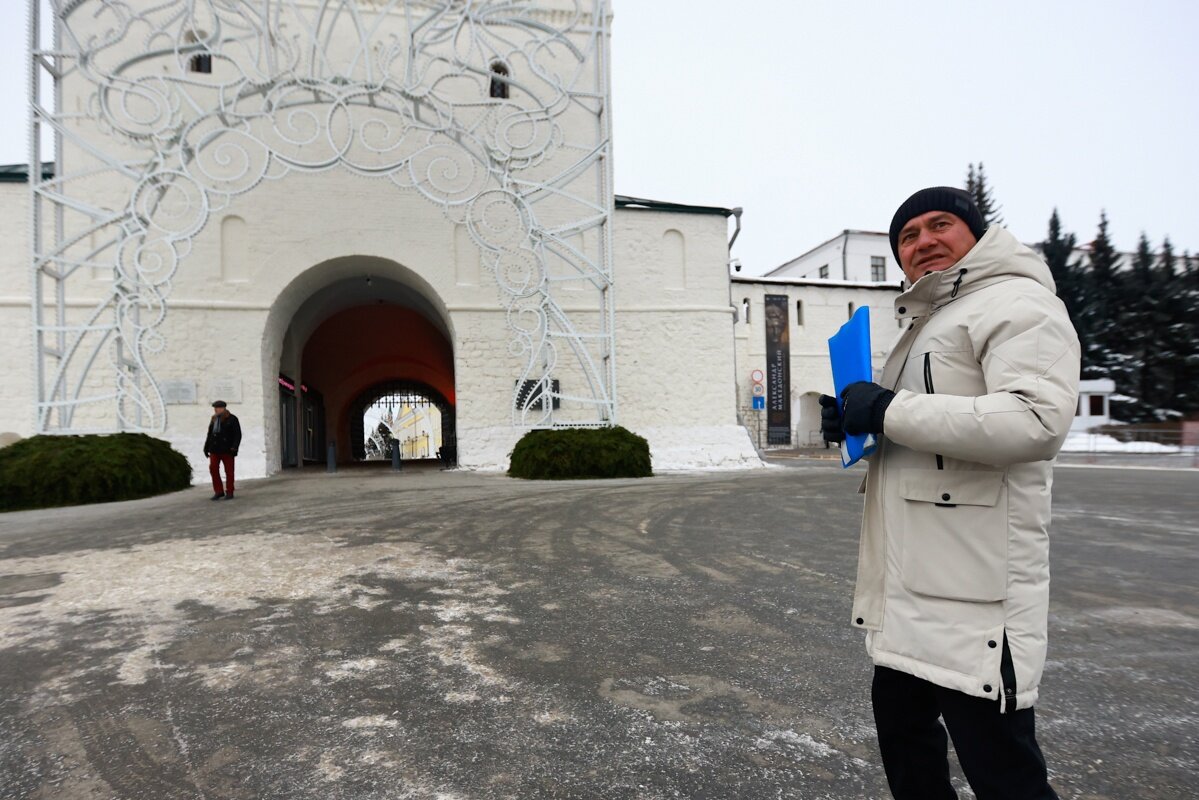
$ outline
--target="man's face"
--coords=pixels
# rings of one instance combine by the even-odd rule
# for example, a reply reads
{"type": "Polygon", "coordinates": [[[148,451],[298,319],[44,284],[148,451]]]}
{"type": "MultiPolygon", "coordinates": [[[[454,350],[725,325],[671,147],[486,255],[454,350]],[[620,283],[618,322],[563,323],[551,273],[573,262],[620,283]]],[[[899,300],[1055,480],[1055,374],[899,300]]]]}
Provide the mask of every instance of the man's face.
{"type": "Polygon", "coordinates": [[[970,251],[978,241],[964,221],[952,213],[941,211],[931,211],[911,219],[901,229],[898,239],[898,247],[900,263],[905,275],[911,283],[930,273],[944,270],[953,266],[970,251]]]}

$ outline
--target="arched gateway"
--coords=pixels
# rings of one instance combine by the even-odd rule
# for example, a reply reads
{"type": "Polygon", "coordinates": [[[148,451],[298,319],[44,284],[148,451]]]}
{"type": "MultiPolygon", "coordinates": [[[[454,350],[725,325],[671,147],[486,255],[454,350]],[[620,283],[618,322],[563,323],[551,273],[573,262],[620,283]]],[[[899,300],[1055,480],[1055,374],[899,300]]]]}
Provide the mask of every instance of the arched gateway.
{"type": "Polygon", "coordinates": [[[451,316],[432,286],[417,273],[391,260],[364,256],[335,258],[309,268],[281,291],[268,317],[263,339],[264,353],[276,355],[280,399],[278,421],[268,416],[268,430],[279,429],[280,466],[294,466],[302,460],[324,461],[330,443],[338,462],[363,457],[362,406],[378,398],[370,395],[373,389],[400,384],[425,387],[429,396],[436,398],[444,420],[453,426],[456,384],[451,316]],[[319,416],[322,424],[310,433],[312,419],[319,416]]]}
{"type": "Polygon", "coordinates": [[[54,169],[31,171],[37,432],[141,430],[159,433],[192,450],[214,392],[241,410],[247,476],[269,472],[281,464],[279,373],[307,385],[300,371],[336,372],[338,358],[306,362],[311,339],[340,315],[365,338],[347,339],[343,362],[360,361],[359,372],[324,393],[362,391],[370,340],[436,331],[448,361],[462,455],[483,464],[526,426],[612,424],[616,416],[610,221],[612,206],[607,72],[608,12],[605,0],[459,3],[448,0],[284,0],[263,4],[52,2],[55,43],[41,44],[38,0],[31,0],[31,51],[40,56],[31,85],[33,164],[42,164],[41,141],[54,139],[54,169]],[[509,398],[502,416],[496,413],[496,396],[509,398]]]}

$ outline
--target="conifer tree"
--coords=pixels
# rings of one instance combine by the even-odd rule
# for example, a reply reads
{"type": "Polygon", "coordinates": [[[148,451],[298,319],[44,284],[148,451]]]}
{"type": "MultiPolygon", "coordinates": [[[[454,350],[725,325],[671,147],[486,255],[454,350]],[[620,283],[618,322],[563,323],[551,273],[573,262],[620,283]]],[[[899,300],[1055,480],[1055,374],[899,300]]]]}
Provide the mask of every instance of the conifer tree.
{"type": "MultiPolygon", "coordinates": [[[[1087,276],[1083,293],[1084,301],[1080,316],[1081,323],[1089,338],[1082,357],[1083,378],[1090,379],[1117,378],[1109,373],[1121,360],[1123,338],[1117,318],[1122,290],[1116,269],[1119,256],[1112,244],[1108,232],[1108,222],[1105,212],[1101,212],[1097,235],[1090,247],[1087,276]]],[[[1123,388],[1117,383],[1117,396],[1123,388]]]]}
{"type": "Polygon", "coordinates": [[[1077,236],[1073,234],[1061,234],[1061,219],[1058,215],[1058,209],[1053,209],[1053,215],[1049,217],[1049,235],[1041,244],[1041,253],[1044,257],[1058,289],[1058,294],[1077,330],[1084,299],[1083,295],[1085,276],[1080,264],[1070,264],[1075,248],[1078,244],[1077,236]]]}
{"type": "Polygon", "coordinates": [[[966,185],[966,190],[973,196],[987,228],[994,224],[1003,225],[1004,221],[1000,213],[1001,206],[995,202],[992,191],[988,184],[983,163],[980,160],[976,171],[974,163],[969,163],[966,185]]]}
{"type": "Polygon", "coordinates": [[[1172,243],[1166,238],[1162,246],[1157,267],[1156,293],[1160,299],[1160,314],[1154,323],[1157,333],[1156,354],[1158,362],[1155,378],[1155,388],[1162,396],[1158,418],[1163,419],[1178,419],[1199,410],[1199,329],[1199,322],[1195,319],[1199,311],[1199,286],[1195,283],[1189,254],[1184,254],[1181,261],[1174,255],[1172,243]]]}
{"type": "Polygon", "coordinates": [[[1124,288],[1113,309],[1123,336],[1120,356],[1107,358],[1108,376],[1116,382],[1117,394],[1112,400],[1112,415],[1121,420],[1134,423],[1158,421],[1156,410],[1164,400],[1157,385],[1159,335],[1157,328],[1161,318],[1161,303],[1155,259],[1147,235],[1142,231],[1128,274],[1121,277],[1124,288]]]}
{"type": "Polygon", "coordinates": [[[1056,287],[1057,294],[1064,304],[1078,334],[1084,353],[1086,352],[1086,335],[1084,325],[1083,312],[1086,301],[1086,273],[1080,263],[1070,263],[1076,245],[1076,236],[1071,233],[1063,235],[1057,209],[1055,207],[1049,222],[1048,236],[1041,246],[1043,256],[1052,273],[1056,287]]]}
{"type": "Polygon", "coordinates": [[[1173,314],[1174,330],[1180,344],[1174,360],[1177,367],[1175,384],[1178,410],[1186,417],[1199,412],[1199,257],[1192,257],[1188,252],[1184,252],[1180,273],[1177,278],[1180,288],[1177,303],[1178,310],[1173,314]]]}

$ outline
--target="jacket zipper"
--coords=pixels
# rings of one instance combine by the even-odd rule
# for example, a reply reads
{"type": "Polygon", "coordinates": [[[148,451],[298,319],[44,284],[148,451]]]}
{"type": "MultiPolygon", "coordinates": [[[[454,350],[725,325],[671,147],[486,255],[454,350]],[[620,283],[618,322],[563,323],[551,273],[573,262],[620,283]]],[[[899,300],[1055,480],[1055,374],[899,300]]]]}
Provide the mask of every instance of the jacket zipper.
{"type": "MultiPolygon", "coordinates": [[[[932,379],[931,364],[931,354],[927,352],[924,355],[924,381],[926,393],[931,394],[935,393],[932,379]]],[[[936,453],[937,470],[943,470],[944,468],[942,455],[936,453]]]]}
{"type": "Polygon", "coordinates": [[[1002,693],[1001,713],[1011,713],[1016,710],[1017,698],[1018,693],[1013,660],[1006,631],[1005,629],[1003,636],[1000,669],[1002,693]]]}
{"type": "MultiPolygon", "coordinates": [[[[931,365],[931,354],[927,352],[924,355],[924,381],[927,394],[935,394],[932,378],[931,365]]],[[[944,470],[943,456],[940,454],[935,454],[936,461],[938,470],[944,470]]],[[[956,507],[956,503],[941,502],[934,505],[941,507],[956,507]]]]}

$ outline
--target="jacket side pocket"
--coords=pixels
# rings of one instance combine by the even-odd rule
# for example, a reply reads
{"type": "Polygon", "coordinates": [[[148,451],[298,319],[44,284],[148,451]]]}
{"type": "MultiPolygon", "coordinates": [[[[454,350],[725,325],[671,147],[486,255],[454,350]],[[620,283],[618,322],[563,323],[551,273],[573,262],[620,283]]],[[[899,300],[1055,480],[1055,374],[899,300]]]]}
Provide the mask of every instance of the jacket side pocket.
{"type": "Polygon", "coordinates": [[[1003,472],[905,469],[900,474],[904,532],[901,568],[904,587],[915,593],[963,601],[992,602],[1005,599],[1007,594],[1007,562],[1008,528],[1006,486],[1003,472]]]}

